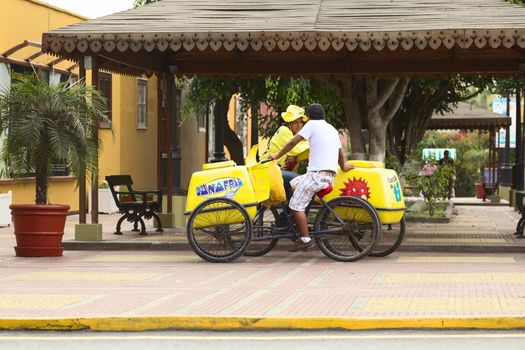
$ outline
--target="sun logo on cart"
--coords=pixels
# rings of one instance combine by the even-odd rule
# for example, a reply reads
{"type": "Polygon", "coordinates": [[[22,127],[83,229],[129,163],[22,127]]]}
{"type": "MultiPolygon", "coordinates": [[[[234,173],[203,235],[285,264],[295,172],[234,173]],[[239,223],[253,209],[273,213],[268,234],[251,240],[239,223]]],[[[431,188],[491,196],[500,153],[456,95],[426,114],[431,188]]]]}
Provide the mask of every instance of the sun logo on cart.
{"type": "Polygon", "coordinates": [[[340,189],[341,193],[340,196],[350,196],[359,197],[363,199],[369,199],[371,194],[370,193],[370,189],[366,180],[361,178],[357,179],[354,177],[352,181],[349,177],[347,182],[342,183],[346,186],[340,189]]]}

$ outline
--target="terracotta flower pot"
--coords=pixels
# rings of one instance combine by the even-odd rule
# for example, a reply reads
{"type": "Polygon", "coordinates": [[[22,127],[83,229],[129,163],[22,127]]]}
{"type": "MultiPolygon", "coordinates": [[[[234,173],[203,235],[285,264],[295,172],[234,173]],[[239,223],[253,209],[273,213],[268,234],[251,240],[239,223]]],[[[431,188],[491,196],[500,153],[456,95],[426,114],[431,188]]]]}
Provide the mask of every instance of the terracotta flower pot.
{"type": "Polygon", "coordinates": [[[25,257],[43,257],[62,256],[63,250],[61,245],[67,213],[70,207],[69,205],[34,205],[14,204],[10,206],[12,214],[17,246],[15,248],[16,256],[25,257]]]}

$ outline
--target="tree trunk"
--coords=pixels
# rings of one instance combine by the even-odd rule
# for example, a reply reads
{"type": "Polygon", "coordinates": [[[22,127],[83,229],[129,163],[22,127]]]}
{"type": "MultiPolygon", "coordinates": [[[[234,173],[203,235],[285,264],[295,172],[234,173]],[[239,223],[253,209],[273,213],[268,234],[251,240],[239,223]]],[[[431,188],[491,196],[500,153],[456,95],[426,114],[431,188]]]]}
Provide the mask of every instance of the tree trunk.
{"type": "MultiPolygon", "coordinates": [[[[37,161],[35,165],[35,176],[36,194],[35,203],[43,205],[48,203],[48,184],[49,176],[48,178],[49,168],[49,163],[48,159],[45,155],[46,151],[44,151],[40,156],[37,161]]],[[[48,146],[48,142],[44,139],[41,144],[41,149],[46,150],[48,146]]]]}
{"type": "Polygon", "coordinates": [[[369,129],[369,159],[376,161],[384,161],[386,148],[386,141],[387,127],[390,122],[398,110],[404,98],[409,81],[408,79],[379,80],[375,79],[366,79],[366,118],[369,129]]]}
{"type": "Polygon", "coordinates": [[[244,165],[245,163],[243,152],[243,145],[241,141],[238,137],[236,133],[230,128],[227,116],[228,111],[229,107],[229,97],[222,97],[222,111],[224,118],[222,118],[223,122],[224,130],[224,144],[228,151],[230,155],[231,160],[235,161],[236,164],[240,165],[244,165]]]}
{"type": "Polygon", "coordinates": [[[464,99],[454,92],[449,94],[452,85],[450,79],[441,79],[434,89],[424,88],[424,81],[416,80],[412,82],[403,102],[403,105],[392,120],[388,127],[387,133],[388,153],[397,157],[402,165],[405,164],[409,154],[414,150],[422,139],[430,121],[432,116],[436,110],[443,110],[449,104],[464,99]]]}
{"type": "Polygon", "coordinates": [[[358,97],[356,94],[358,81],[352,78],[348,78],[340,81],[340,84],[342,92],[341,94],[347,126],[349,136],[351,145],[351,158],[363,160],[367,158],[365,145],[362,136],[363,123],[362,118],[362,113],[359,108],[358,97]]]}

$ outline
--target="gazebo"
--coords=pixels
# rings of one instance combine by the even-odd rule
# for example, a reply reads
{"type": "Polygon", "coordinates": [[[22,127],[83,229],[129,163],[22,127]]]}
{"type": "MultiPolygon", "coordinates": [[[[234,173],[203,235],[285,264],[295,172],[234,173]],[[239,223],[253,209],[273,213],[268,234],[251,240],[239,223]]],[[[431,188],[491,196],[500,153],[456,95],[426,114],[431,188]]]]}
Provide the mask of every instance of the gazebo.
{"type": "MultiPolygon", "coordinates": [[[[410,0],[376,1],[366,0],[261,1],[249,0],[238,2],[218,0],[163,0],[145,6],[70,26],[43,34],[43,51],[81,63],[81,76],[88,68],[96,78],[99,69],[128,75],[156,74],[160,77],[159,91],[170,97],[174,85],[173,75],[224,76],[246,76],[269,75],[318,77],[350,76],[383,77],[446,76],[459,73],[469,75],[500,75],[523,74],[525,68],[525,8],[498,0],[458,0],[454,1],[432,0],[421,2],[410,0]]],[[[171,140],[173,103],[168,98],[164,111],[159,110],[159,140],[171,140]],[[161,125],[162,113],[168,116],[161,125]]],[[[157,158],[165,151],[171,152],[173,146],[159,141],[157,158]]],[[[168,204],[171,205],[171,179],[168,175],[168,204]]],[[[97,222],[96,211],[94,207],[92,221],[97,222]]],[[[170,170],[172,157],[167,157],[170,170]]]]}

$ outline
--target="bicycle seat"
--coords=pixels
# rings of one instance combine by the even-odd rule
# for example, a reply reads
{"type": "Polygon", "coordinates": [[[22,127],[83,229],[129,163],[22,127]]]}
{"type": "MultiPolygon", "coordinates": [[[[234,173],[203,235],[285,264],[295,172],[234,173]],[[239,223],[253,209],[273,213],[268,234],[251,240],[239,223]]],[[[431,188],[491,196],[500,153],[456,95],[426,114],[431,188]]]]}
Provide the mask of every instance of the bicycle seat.
{"type": "Polygon", "coordinates": [[[323,197],[333,191],[333,187],[332,183],[329,183],[328,187],[317,192],[317,196],[320,198],[324,198],[323,197]]]}

